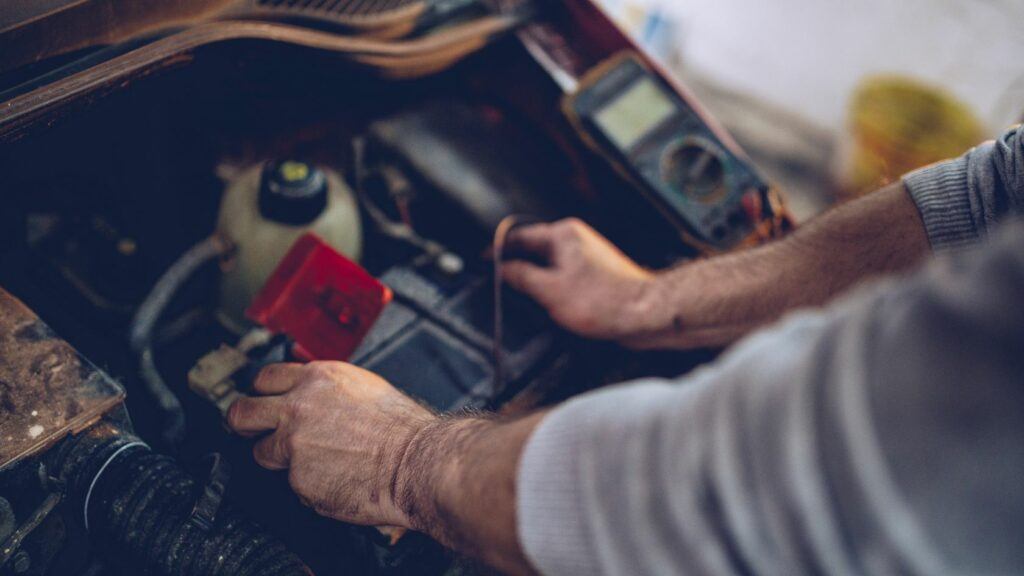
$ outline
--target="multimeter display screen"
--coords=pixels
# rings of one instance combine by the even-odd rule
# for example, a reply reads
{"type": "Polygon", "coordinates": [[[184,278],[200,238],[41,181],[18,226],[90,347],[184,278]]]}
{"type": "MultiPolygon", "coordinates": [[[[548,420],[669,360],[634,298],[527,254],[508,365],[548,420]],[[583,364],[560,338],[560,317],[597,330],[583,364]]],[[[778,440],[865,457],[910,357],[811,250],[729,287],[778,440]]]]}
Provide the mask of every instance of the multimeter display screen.
{"type": "Polygon", "coordinates": [[[614,144],[624,150],[631,147],[653,128],[674,114],[676,107],[672,101],[651,79],[643,78],[636,82],[627,90],[595,115],[596,122],[614,144]]]}

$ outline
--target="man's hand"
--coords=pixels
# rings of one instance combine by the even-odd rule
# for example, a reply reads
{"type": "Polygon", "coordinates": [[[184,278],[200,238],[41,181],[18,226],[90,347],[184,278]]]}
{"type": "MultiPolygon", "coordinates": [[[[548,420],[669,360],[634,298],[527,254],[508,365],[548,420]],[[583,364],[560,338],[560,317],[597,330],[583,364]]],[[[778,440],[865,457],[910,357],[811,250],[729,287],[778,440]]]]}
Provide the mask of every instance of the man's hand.
{"type": "Polygon", "coordinates": [[[228,423],[236,432],[248,436],[268,434],[255,444],[253,452],[258,464],[273,470],[289,469],[289,483],[303,501],[322,515],[357,524],[409,528],[427,533],[442,543],[508,573],[527,574],[532,572],[520,548],[515,527],[515,479],[519,458],[526,440],[543,414],[506,421],[475,416],[439,417],[415,402],[375,374],[342,362],[315,362],[307,365],[281,364],[265,367],[254,384],[256,392],[265,396],[238,399],[228,411],[228,423]]]}
{"type": "Polygon", "coordinates": [[[633,348],[688,348],[726,345],[796,308],[821,305],[854,285],[877,276],[907,270],[928,254],[928,245],[918,211],[901,184],[895,184],[841,206],[807,224],[787,238],[752,249],[698,261],[655,273],[642,269],[592,229],[576,219],[515,229],[509,236],[508,254],[528,254],[544,265],[515,260],[504,264],[504,279],[540,302],[561,326],[586,337],[612,340],[633,348]]]}
{"type": "Polygon", "coordinates": [[[538,224],[515,229],[508,236],[506,254],[529,254],[542,263],[538,264],[522,260],[512,260],[503,264],[503,278],[512,286],[528,294],[544,306],[553,319],[566,329],[586,337],[617,341],[628,345],[636,335],[649,329],[648,314],[645,308],[654,277],[652,273],[639,266],[597,232],[578,219],[571,218],[550,224],[538,224]]]}
{"type": "Polygon", "coordinates": [[[348,364],[337,362],[317,362],[306,365],[282,364],[267,366],[254,383],[255,391],[266,396],[240,399],[229,408],[228,423],[238,433],[249,436],[272,432],[254,445],[254,457],[260,465],[273,470],[288,469],[290,485],[304,502],[322,515],[357,524],[414,527],[407,503],[403,501],[408,479],[405,467],[414,438],[438,417],[400,392],[377,375],[348,364]]]}

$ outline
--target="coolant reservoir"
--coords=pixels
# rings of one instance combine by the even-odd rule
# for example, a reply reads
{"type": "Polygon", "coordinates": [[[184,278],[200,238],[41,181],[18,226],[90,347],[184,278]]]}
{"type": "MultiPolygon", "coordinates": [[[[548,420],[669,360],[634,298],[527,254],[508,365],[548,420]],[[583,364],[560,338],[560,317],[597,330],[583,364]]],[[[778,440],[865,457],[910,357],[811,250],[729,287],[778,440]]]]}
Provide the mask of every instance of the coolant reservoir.
{"type": "Polygon", "coordinates": [[[236,255],[222,278],[220,303],[222,320],[231,328],[240,331],[248,324],[244,314],[251,301],[297,238],[307,232],[313,232],[335,249],[358,263],[361,254],[362,244],[361,224],[357,204],[353,194],[338,173],[302,162],[287,159],[247,169],[229,185],[222,199],[218,224],[219,231],[236,245],[236,255]]]}

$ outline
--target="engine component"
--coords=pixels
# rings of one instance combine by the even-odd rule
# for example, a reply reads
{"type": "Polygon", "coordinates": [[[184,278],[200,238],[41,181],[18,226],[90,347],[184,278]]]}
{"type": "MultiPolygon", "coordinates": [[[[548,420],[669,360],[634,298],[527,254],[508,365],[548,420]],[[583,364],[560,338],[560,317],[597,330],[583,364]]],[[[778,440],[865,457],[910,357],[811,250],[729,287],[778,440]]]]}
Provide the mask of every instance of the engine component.
{"type": "MultiPolygon", "coordinates": [[[[87,206],[73,205],[58,211],[29,214],[25,222],[24,238],[42,262],[49,264],[34,271],[38,275],[67,279],[69,287],[68,296],[82,300],[95,309],[104,312],[97,317],[127,315],[148,287],[142,279],[147,275],[144,265],[146,251],[123,226],[106,215],[97,214],[87,206]]],[[[18,229],[10,225],[11,231],[18,229]]]]}
{"type": "Polygon", "coordinates": [[[372,175],[395,203],[401,221],[395,221],[380,207],[367,191],[367,180],[371,178],[366,172],[366,140],[357,136],[352,143],[354,181],[361,204],[377,232],[383,236],[422,251],[428,257],[434,259],[439,267],[453,274],[461,272],[465,263],[461,258],[436,241],[420,236],[413,227],[412,216],[410,211],[411,185],[401,172],[390,166],[382,166],[372,175]]]}
{"type": "MultiPolygon", "coordinates": [[[[449,411],[467,407],[487,407],[502,390],[495,389],[493,325],[494,292],[489,275],[471,271],[455,275],[445,274],[432,265],[412,263],[391,268],[380,277],[394,291],[394,301],[388,306],[351,359],[353,363],[380,374],[393,384],[439,410],[449,411]]],[[[506,293],[503,299],[507,307],[502,339],[503,379],[513,385],[540,369],[553,350],[554,339],[549,323],[541,310],[518,294],[506,293]]]]}
{"type": "Polygon", "coordinates": [[[226,345],[220,347],[204,355],[188,373],[189,387],[195,392],[216,406],[222,415],[226,416],[228,409],[233,402],[241,396],[233,376],[249,364],[249,359],[243,350],[226,345]]]}
{"type": "Polygon", "coordinates": [[[247,317],[274,332],[286,334],[294,340],[293,354],[304,360],[346,360],[358,346],[392,296],[391,291],[355,263],[335,251],[314,234],[307,234],[298,240],[282,260],[247,312],[247,317]]]}
{"type": "Polygon", "coordinates": [[[14,573],[24,573],[31,565],[31,555],[21,548],[26,538],[30,537],[36,529],[43,524],[61,501],[62,495],[58,493],[50,493],[37,508],[30,513],[27,519],[0,542],[0,569],[10,561],[14,573]]]}
{"type": "Polygon", "coordinates": [[[379,277],[396,295],[350,361],[380,374],[405,391],[441,411],[490,405],[509,385],[514,387],[544,368],[554,348],[551,326],[537,306],[518,295],[496,291],[492,266],[480,266],[477,258],[462,259],[436,241],[424,241],[421,235],[460,246],[467,257],[490,244],[495,228],[512,213],[525,213],[527,219],[552,218],[559,214],[559,200],[537,195],[545,187],[542,174],[560,173],[548,164],[541,149],[525,143],[523,128],[496,109],[459,102],[431,102],[420,108],[374,123],[370,128],[366,155],[358,145],[354,157],[357,190],[367,211],[381,232],[394,239],[416,238],[426,255],[389,268],[379,277]],[[397,205],[400,222],[383,213],[384,195],[397,205]],[[508,314],[494,313],[505,302],[508,314]],[[509,322],[494,322],[503,315],[509,322]],[[418,222],[413,232],[411,220],[418,222]]]}
{"type": "Polygon", "coordinates": [[[226,480],[222,468],[215,465],[206,484],[197,484],[172,458],[155,453],[133,433],[124,410],[122,388],[55,336],[37,316],[0,288],[0,425],[4,441],[0,443],[0,502],[16,494],[15,507],[1,507],[0,566],[43,567],[50,563],[37,552],[58,548],[50,539],[68,532],[47,528],[66,517],[88,532],[90,542],[114,563],[123,565],[133,573],[181,575],[245,574],[255,576],[311,574],[300,559],[286,550],[281,542],[219,500],[226,480]],[[65,514],[50,514],[59,507],[65,514]]]}
{"type": "Polygon", "coordinates": [[[445,201],[420,220],[442,222],[448,230],[429,230],[429,235],[438,237],[443,241],[452,241],[451,222],[461,221],[467,223],[457,230],[465,235],[467,226],[485,246],[502,219],[514,212],[552,220],[559,215],[551,198],[539,195],[551,183],[542,175],[559,173],[535,142],[525,138],[521,127],[495,109],[475,106],[462,102],[435,102],[428,103],[420,109],[376,122],[370,128],[371,151],[376,161],[385,164],[395,163],[404,169],[416,183],[432,190],[445,201]]]}
{"type": "Polygon", "coordinates": [[[362,229],[355,197],[337,173],[302,162],[286,160],[248,169],[229,185],[223,196],[218,223],[219,232],[236,246],[236,255],[223,276],[221,292],[221,312],[226,323],[237,332],[243,332],[247,324],[245,310],[287,251],[298,238],[309,231],[315,233],[335,249],[358,262],[362,251],[362,229]]]}
{"type": "Polygon", "coordinates": [[[189,387],[196,393],[217,407],[224,417],[230,405],[246,391],[261,368],[269,364],[283,362],[293,359],[291,351],[292,345],[285,335],[276,335],[263,328],[255,328],[242,337],[236,346],[224,344],[203,356],[190,370],[188,374],[189,387]]]}
{"type": "Polygon", "coordinates": [[[149,392],[155,400],[164,417],[163,440],[170,447],[178,446],[185,434],[185,416],[179,400],[167,385],[156,366],[152,342],[154,329],[164,311],[178,290],[202,267],[213,260],[224,256],[233,248],[226,240],[216,234],[200,242],[187,251],[164,273],[134,315],[129,332],[129,343],[139,358],[139,373],[149,392]]]}
{"type": "Polygon", "coordinates": [[[105,377],[66,343],[56,337],[42,321],[18,300],[0,288],[0,473],[26,459],[38,454],[69,434],[80,432],[124,399],[124,391],[116,383],[105,377]]]}
{"type": "Polygon", "coordinates": [[[169,457],[154,453],[136,437],[113,424],[103,423],[68,441],[54,460],[67,486],[67,499],[73,510],[80,510],[83,522],[97,548],[120,563],[132,566],[146,574],[165,575],[201,575],[224,574],[260,576],[283,575],[307,576],[311,573],[297,557],[287,551],[282,543],[220,501],[224,482],[222,471],[214,468],[206,485],[199,485],[169,457]]]}

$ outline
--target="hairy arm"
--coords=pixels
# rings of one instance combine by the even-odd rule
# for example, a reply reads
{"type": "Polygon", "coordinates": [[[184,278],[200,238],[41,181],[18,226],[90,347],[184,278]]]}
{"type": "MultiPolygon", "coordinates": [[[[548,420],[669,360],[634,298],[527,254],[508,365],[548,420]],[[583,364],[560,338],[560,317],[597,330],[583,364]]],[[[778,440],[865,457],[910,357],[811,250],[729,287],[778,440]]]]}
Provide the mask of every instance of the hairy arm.
{"type": "Polygon", "coordinates": [[[254,444],[254,457],[260,465],[273,470],[288,470],[289,483],[304,503],[322,515],[357,524],[409,528],[426,533],[455,550],[479,559],[507,574],[531,574],[516,534],[516,472],[525,442],[544,414],[508,420],[480,415],[445,417],[432,413],[372,373],[342,362],[317,362],[305,365],[283,364],[265,367],[253,385],[261,396],[237,400],[230,408],[227,422],[236,432],[248,436],[264,436],[254,444]]]}
{"type": "Polygon", "coordinates": [[[536,298],[561,325],[584,336],[614,340],[633,348],[687,348],[728,344],[795,308],[821,305],[853,285],[879,275],[903,271],[919,263],[930,251],[919,212],[901,184],[896,184],[836,208],[813,221],[786,238],[757,248],[695,262],[660,272],[644,271],[582,222],[572,220],[517,229],[510,238],[510,247],[539,256],[544,266],[522,261],[509,262],[505,267],[506,281],[536,298]]]}
{"type": "Polygon", "coordinates": [[[507,574],[533,574],[521,547],[516,530],[516,487],[517,471],[525,443],[544,415],[538,413],[526,417],[508,421],[469,417],[440,419],[425,429],[410,447],[408,465],[399,485],[404,487],[398,499],[409,515],[410,526],[465,554],[473,556],[507,574]]]}
{"type": "Polygon", "coordinates": [[[917,209],[901,184],[896,184],[838,207],[809,223],[782,240],[753,249],[678,267],[658,274],[647,294],[640,313],[646,315],[641,324],[645,328],[636,337],[634,343],[642,347],[681,348],[723,345],[733,342],[754,329],[774,321],[788,311],[799,308],[820,306],[856,284],[882,275],[905,271],[920,263],[929,252],[929,244],[917,209]]]}

